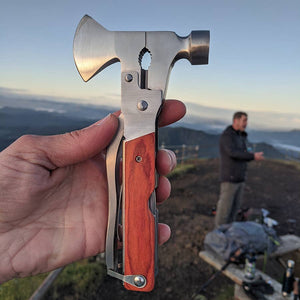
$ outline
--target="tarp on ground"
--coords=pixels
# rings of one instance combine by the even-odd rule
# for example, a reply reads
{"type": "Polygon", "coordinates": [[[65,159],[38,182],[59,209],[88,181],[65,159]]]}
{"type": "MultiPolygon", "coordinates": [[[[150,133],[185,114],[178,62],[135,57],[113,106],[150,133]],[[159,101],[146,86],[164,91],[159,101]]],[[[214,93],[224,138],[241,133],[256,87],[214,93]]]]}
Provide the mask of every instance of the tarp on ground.
{"type": "Polygon", "coordinates": [[[206,235],[204,242],[205,249],[210,250],[227,261],[233,253],[240,249],[245,253],[249,253],[262,254],[266,252],[269,254],[276,250],[279,239],[274,229],[255,222],[248,221],[246,222],[234,222],[230,224],[224,224],[206,235]]]}

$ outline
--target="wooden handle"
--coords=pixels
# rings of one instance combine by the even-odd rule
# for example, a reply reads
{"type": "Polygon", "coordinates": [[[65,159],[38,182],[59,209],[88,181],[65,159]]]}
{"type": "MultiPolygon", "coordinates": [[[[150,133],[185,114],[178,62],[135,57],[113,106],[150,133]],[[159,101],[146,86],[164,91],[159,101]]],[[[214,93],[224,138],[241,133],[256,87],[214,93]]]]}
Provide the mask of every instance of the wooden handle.
{"type": "Polygon", "coordinates": [[[126,283],[124,285],[126,289],[137,291],[150,291],[154,288],[155,276],[155,219],[149,208],[149,199],[155,188],[155,133],[152,133],[125,143],[124,144],[123,156],[124,180],[124,211],[125,215],[124,222],[123,248],[124,254],[124,275],[143,275],[147,282],[145,287],[139,288],[126,283]]]}

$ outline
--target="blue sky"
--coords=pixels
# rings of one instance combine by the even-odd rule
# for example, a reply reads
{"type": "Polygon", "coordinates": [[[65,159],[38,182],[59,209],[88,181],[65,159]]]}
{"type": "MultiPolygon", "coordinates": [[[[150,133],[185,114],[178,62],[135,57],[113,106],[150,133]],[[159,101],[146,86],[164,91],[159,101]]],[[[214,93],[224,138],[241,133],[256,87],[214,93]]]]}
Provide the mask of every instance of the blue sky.
{"type": "Polygon", "coordinates": [[[289,123],[291,128],[300,128],[300,0],[290,0],[226,0],[146,1],[88,1],[67,1],[1,0],[0,23],[0,92],[39,95],[46,97],[53,97],[59,101],[73,101],[120,106],[120,64],[112,65],[87,83],[83,82],[78,74],[74,64],[72,50],[73,39],[76,28],[83,15],[88,14],[109,30],[169,30],[183,36],[188,35],[191,30],[210,30],[211,38],[209,66],[191,66],[188,61],[182,60],[176,64],[171,74],[167,97],[211,107],[250,111],[251,118],[255,119],[255,113],[268,112],[266,115],[270,123],[280,127],[282,122],[277,118],[278,113],[287,115],[283,120],[285,127],[290,114],[294,114],[289,123]]]}

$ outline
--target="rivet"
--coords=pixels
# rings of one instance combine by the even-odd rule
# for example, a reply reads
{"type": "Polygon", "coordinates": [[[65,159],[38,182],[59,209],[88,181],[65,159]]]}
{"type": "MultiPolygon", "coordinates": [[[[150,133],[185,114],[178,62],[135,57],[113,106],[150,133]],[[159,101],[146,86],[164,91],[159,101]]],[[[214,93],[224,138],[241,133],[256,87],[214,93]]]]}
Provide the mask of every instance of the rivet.
{"type": "Polygon", "coordinates": [[[140,111],[145,111],[148,107],[148,103],[144,100],[142,100],[138,102],[137,106],[140,111]]]}
{"type": "Polygon", "coordinates": [[[126,74],[125,78],[126,82],[130,82],[134,79],[133,78],[132,74],[128,73],[129,74],[126,74]]]}
{"type": "Polygon", "coordinates": [[[141,287],[144,286],[146,281],[144,277],[139,275],[134,278],[134,283],[137,287],[141,287]]]}
{"type": "Polygon", "coordinates": [[[140,156],[136,156],[136,159],[135,157],[136,162],[140,163],[142,161],[142,157],[140,156]]]}

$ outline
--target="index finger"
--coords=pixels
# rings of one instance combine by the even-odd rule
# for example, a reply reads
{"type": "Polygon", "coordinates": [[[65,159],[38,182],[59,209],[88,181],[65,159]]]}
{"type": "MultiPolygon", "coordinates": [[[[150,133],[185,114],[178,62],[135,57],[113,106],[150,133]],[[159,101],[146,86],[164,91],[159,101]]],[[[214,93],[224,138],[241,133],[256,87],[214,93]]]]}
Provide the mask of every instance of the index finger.
{"type": "Polygon", "coordinates": [[[186,108],[184,104],[181,101],[177,100],[165,100],[163,105],[162,110],[159,116],[158,125],[160,127],[166,126],[175,122],[179,120],[184,116],[186,112],[186,108]]]}
{"type": "MultiPolygon", "coordinates": [[[[159,127],[163,127],[168,125],[174,123],[184,117],[184,116],[186,112],[186,108],[182,101],[176,100],[165,100],[163,104],[162,109],[160,113],[158,121],[158,125],[159,127]]],[[[121,113],[120,109],[119,111],[115,111],[113,114],[118,117],[121,113]]]]}

